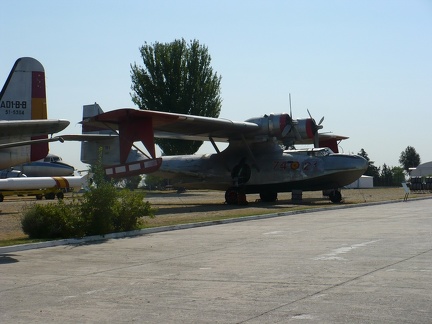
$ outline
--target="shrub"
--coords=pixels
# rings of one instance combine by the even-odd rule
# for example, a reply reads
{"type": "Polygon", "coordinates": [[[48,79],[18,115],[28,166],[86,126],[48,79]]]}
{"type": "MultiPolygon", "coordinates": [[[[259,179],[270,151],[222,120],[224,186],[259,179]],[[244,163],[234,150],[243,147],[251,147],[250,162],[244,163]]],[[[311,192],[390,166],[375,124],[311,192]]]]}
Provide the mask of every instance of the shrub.
{"type": "Polygon", "coordinates": [[[114,230],[113,221],[115,217],[114,211],[114,207],[117,197],[117,192],[114,186],[110,182],[106,182],[92,188],[83,195],[81,203],[81,213],[86,220],[87,226],[87,235],[101,235],[115,231],[114,230]]]}
{"type": "Polygon", "coordinates": [[[28,238],[46,238],[50,239],[57,238],[80,237],[85,236],[86,228],[85,219],[82,218],[79,211],[79,207],[76,203],[66,204],[61,200],[56,203],[49,203],[45,205],[39,205],[35,204],[27,208],[24,212],[21,222],[24,233],[30,236],[28,238]]]}
{"type": "Polygon", "coordinates": [[[100,162],[90,168],[94,173],[94,186],[90,187],[84,194],[81,200],[66,204],[61,199],[57,204],[53,203],[45,205],[34,205],[25,212],[22,221],[22,226],[24,233],[28,234],[30,238],[58,238],[81,237],[85,235],[101,235],[117,231],[126,231],[139,228],[141,217],[145,216],[154,217],[153,210],[148,202],[144,202],[144,193],[136,192],[132,192],[126,189],[119,191],[115,188],[113,182],[106,178],[102,164],[100,162]]]}
{"type": "Polygon", "coordinates": [[[145,193],[136,192],[132,192],[126,189],[118,192],[118,198],[114,206],[114,213],[113,224],[115,232],[128,231],[138,229],[142,223],[142,217],[145,216],[154,217],[153,210],[148,202],[144,202],[145,193]]]}
{"type": "Polygon", "coordinates": [[[148,202],[144,201],[145,194],[141,192],[132,192],[126,189],[119,191],[108,185],[102,185],[96,188],[92,188],[89,192],[85,193],[81,200],[68,203],[64,203],[62,199],[55,203],[49,203],[44,205],[38,204],[33,204],[25,210],[21,222],[23,231],[31,238],[43,238],[48,239],[61,238],[82,237],[86,235],[100,235],[115,232],[134,230],[139,228],[144,216],[154,217],[153,210],[148,202]]]}

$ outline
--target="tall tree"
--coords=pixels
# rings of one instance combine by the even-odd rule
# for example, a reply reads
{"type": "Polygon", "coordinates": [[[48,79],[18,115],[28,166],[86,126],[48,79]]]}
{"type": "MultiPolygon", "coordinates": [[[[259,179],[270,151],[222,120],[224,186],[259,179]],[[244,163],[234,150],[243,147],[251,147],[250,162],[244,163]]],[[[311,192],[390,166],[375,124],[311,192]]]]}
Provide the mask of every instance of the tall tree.
{"type": "Polygon", "coordinates": [[[405,150],[401,152],[400,156],[399,161],[406,173],[408,174],[410,168],[414,168],[418,166],[421,162],[420,156],[416,151],[414,147],[408,146],[405,150]]]}
{"type": "MultiPolygon", "coordinates": [[[[210,66],[211,60],[207,47],[200,45],[196,39],[188,43],[183,39],[167,43],[144,44],[140,49],[141,56],[143,60],[144,67],[135,64],[131,65],[132,93],[131,92],[132,101],[141,109],[214,117],[219,117],[221,106],[220,86],[221,78],[210,66]]],[[[196,152],[202,144],[202,141],[188,141],[177,139],[157,139],[155,140],[165,155],[192,154],[196,152]]]]}

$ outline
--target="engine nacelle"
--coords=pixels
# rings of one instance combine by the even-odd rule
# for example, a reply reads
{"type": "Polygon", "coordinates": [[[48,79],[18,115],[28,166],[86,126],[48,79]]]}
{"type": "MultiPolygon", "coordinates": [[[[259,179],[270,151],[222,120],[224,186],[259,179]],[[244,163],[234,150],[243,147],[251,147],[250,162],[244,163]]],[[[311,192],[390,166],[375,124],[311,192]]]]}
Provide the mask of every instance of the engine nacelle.
{"type": "Polygon", "coordinates": [[[261,127],[258,135],[265,135],[278,138],[277,139],[285,141],[290,139],[294,140],[309,139],[313,138],[318,129],[315,122],[312,118],[296,119],[292,119],[290,115],[286,113],[276,114],[265,115],[262,117],[248,119],[247,122],[255,123],[261,127]]]}

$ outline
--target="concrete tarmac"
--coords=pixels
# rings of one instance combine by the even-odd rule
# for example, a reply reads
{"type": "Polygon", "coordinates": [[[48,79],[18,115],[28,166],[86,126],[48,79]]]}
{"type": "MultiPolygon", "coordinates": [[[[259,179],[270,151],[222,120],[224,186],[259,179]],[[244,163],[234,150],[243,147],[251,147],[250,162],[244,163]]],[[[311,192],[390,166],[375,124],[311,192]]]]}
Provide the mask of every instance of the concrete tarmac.
{"type": "Polygon", "coordinates": [[[70,245],[0,254],[0,323],[106,323],[123,322],[158,323],[432,323],[432,199],[380,205],[323,211],[227,224],[165,232],[79,245],[70,245]]]}

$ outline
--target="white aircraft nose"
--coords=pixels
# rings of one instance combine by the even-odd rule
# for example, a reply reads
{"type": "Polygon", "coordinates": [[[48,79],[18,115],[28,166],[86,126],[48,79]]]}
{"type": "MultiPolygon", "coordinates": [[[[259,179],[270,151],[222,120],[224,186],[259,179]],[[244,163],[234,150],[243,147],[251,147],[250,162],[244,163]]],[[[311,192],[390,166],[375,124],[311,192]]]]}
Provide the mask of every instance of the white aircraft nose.
{"type": "Polygon", "coordinates": [[[360,170],[364,170],[364,173],[367,169],[369,164],[367,160],[364,158],[360,156],[355,156],[357,161],[357,168],[360,170]]]}
{"type": "Polygon", "coordinates": [[[326,166],[326,170],[331,171],[348,171],[353,170],[351,171],[366,172],[368,165],[368,161],[362,157],[357,155],[336,154],[331,156],[331,158],[327,161],[326,166]]]}

